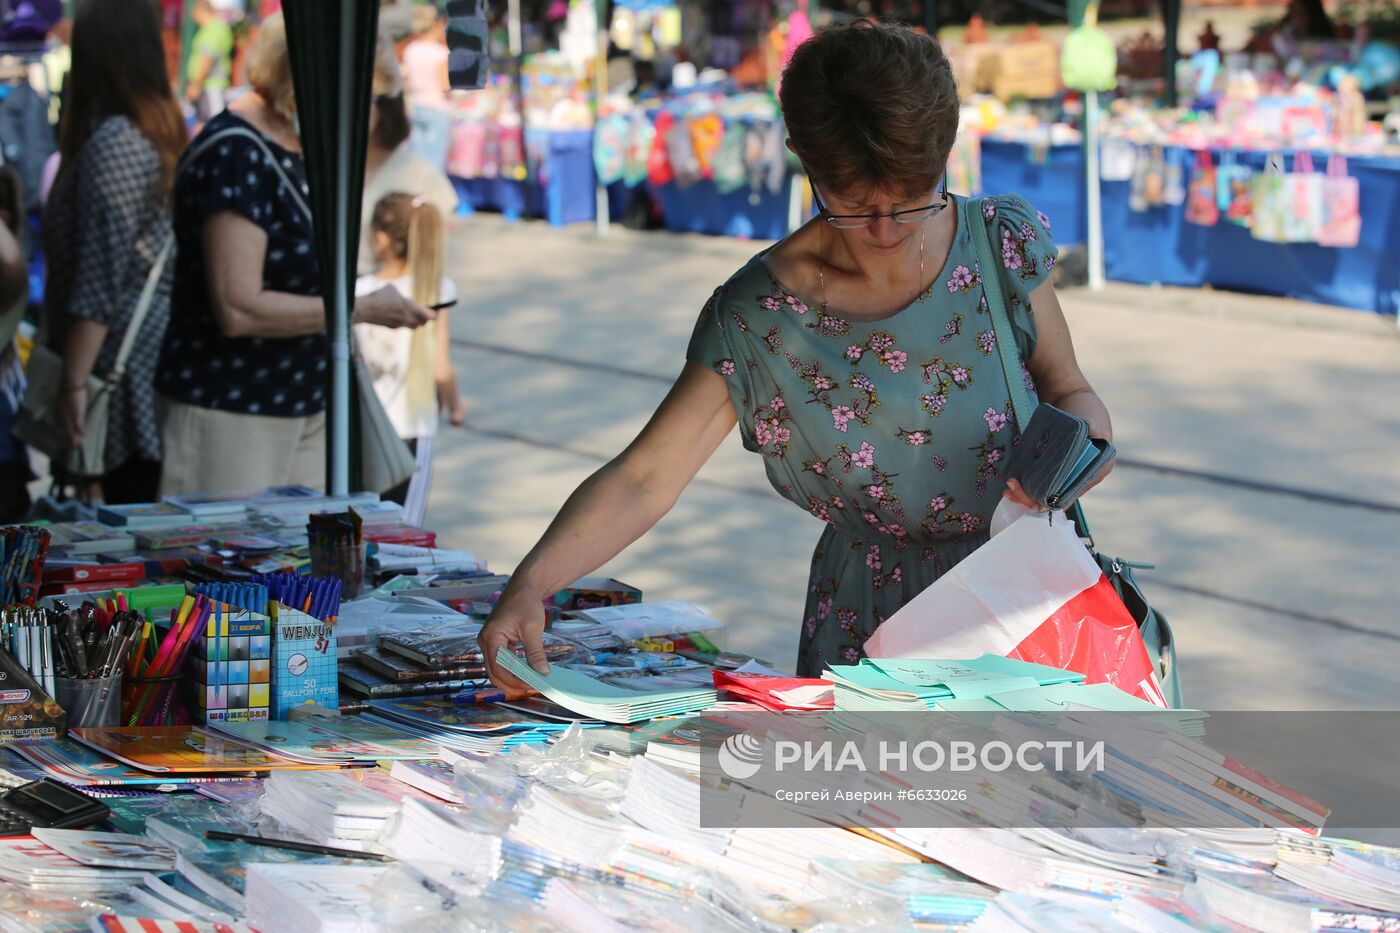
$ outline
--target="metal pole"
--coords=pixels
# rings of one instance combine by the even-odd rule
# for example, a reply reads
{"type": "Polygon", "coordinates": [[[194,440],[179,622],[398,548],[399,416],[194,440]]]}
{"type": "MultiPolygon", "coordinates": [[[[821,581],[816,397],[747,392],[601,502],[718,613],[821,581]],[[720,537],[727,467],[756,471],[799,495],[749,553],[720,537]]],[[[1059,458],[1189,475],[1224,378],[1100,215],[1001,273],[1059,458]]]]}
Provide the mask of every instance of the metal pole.
{"type": "Polygon", "coordinates": [[[1104,254],[1099,163],[1098,125],[1099,115],[1098,91],[1085,92],[1084,104],[1083,135],[1087,217],[1087,239],[1086,248],[1088,267],[1088,285],[1091,290],[1102,290],[1105,283],[1104,254]]]}
{"type": "MultiPolygon", "coordinates": [[[[605,21],[607,17],[608,0],[594,0],[597,20],[597,38],[594,68],[595,114],[595,133],[603,112],[603,106],[608,90],[608,65],[607,56],[609,45],[609,24],[605,21]]],[[[607,189],[595,175],[595,201],[596,229],[599,236],[607,236],[610,228],[610,209],[607,189]]]]}
{"type": "Polygon", "coordinates": [[[342,0],[339,36],[340,51],[337,99],[335,198],[335,269],[332,332],[332,418],[330,422],[330,495],[345,495],[349,493],[350,454],[350,366],[349,333],[350,303],[347,285],[349,255],[346,247],[349,221],[348,204],[350,185],[358,183],[350,177],[351,125],[356,116],[351,113],[352,65],[355,26],[357,19],[354,8],[357,0],[342,0]]]}
{"type": "Polygon", "coordinates": [[[507,21],[509,50],[511,56],[518,61],[522,54],[523,46],[521,15],[521,0],[509,0],[508,7],[508,17],[507,21]]]}

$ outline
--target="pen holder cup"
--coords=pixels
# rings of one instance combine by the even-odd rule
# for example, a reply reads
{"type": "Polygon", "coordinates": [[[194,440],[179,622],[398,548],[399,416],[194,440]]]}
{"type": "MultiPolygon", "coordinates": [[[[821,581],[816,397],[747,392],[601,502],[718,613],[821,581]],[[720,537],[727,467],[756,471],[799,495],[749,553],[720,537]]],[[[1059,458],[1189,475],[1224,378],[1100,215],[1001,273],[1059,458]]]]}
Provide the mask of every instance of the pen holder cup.
{"type": "Polygon", "coordinates": [[[67,714],[67,727],[105,727],[120,725],[122,698],[122,677],[120,672],[103,678],[79,679],[59,677],[55,678],[56,694],[55,699],[67,714]]]}
{"type": "Polygon", "coordinates": [[[128,678],[122,693],[121,720],[124,725],[145,727],[187,725],[191,723],[190,707],[181,691],[187,678],[184,674],[159,678],[128,678]]]}
{"type": "Polygon", "coordinates": [[[358,595],[362,589],[365,577],[366,547],[364,543],[356,544],[342,542],[334,544],[313,539],[308,547],[313,577],[336,577],[341,578],[343,598],[348,600],[358,595]]]}

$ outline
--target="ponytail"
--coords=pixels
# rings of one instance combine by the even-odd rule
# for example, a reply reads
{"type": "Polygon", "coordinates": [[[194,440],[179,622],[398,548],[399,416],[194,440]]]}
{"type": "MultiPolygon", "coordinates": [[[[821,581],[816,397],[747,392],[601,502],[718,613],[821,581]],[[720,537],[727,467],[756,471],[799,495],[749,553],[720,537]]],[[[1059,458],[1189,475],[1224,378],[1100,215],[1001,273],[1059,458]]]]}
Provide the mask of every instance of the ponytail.
{"type": "Polygon", "coordinates": [[[411,203],[411,210],[408,227],[406,256],[412,281],[413,299],[426,306],[437,304],[441,299],[441,285],[445,260],[445,246],[441,214],[436,207],[421,198],[414,198],[411,203]]]}

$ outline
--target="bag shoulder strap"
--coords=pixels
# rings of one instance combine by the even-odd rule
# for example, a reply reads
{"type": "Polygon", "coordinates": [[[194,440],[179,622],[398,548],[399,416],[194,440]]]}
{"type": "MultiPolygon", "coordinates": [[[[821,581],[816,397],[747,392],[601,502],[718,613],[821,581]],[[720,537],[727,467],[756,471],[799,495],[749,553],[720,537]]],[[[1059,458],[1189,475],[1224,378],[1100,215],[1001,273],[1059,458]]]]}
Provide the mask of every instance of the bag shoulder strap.
{"type": "MultiPolygon", "coordinates": [[[[983,287],[1012,406],[1014,420],[1018,431],[1024,431],[1034,413],[1035,407],[1022,375],[1023,363],[1015,336],[1002,283],[1001,267],[997,262],[983,208],[987,204],[995,204],[992,198],[963,199],[962,219],[967,228],[977,256],[983,287]]],[[[1070,508],[1068,514],[1082,536],[1090,540],[1092,550],[1092,535],[1081,505],[1077,500],[1070,508]]]]}
{"type": "Polygon", "coordinates": [[[982,283],[1011,400],[1014,418],[1018,431],[1025,430],[1034,412],[1034,406],[1022,375],[1022,362],[1010,319],[1001,273],[983,211],[985,205],[995,203],[991,198],[963,199],[962,219],[967,228],[977,256],[982,283]]]}
{"type": "Polygon", "coordinates": [[[310,221],[312,213],[299,187],[287,173],[262,136],[248,127],[232,126],[220,130],[187,151],[182,161],[197,159],[216,144],[233,137],[249,138],[265,155],[268,163],[278,175],[298,207],[310,221]]]}
{"type": "Polygon", "coordinates": [[[174,246],[174,237],[173,232],[165,241],[147,276],[131,319],[128,323],[107,381],[112,382],[120,380],[124,374],[127,362],[133,349],[136,340],[152,305],[170,255],[174,246]]]}

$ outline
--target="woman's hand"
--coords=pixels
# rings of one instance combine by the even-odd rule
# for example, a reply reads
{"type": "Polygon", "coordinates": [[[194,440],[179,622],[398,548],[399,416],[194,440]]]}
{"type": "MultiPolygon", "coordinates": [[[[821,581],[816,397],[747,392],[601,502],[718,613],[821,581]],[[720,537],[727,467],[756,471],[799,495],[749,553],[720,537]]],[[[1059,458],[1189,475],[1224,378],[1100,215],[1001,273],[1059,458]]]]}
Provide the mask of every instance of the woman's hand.
{"type": "Polygon", "coordinates": [[[513,651],[516,645],[523,645],[526,659],[533,669],[541,674],[549,674],[550,668],[544,651],[542,637],[546,620],[542,596],[512,589],[508,586],[477,639],[482,651],[488,676],[499,687],[506,690],[531,690],[528,686],[495,664],[497,652],[502,649],[513,651]]]}
{"type": "MultiPolygon", "coordinates": [[[[1002,497],[1028,508],[1044,512],[1045,508],[1032,499],[1024,490],[1017,480],[1009,479],[1002,497]]],[[[1099,484],[1111,473],[1117,460],[1111,462],[1095,476],[1089,484],[1080,492],[1079,497],[1065,501],[1059,508],[1067,511],[1079,498],[1099,484]]]]}
{"type": "Polygon", "coordinates": [[[65,387],[63,395],[62,414],[64,427],[67,435],[69,449],[78,447],[83,441],[85,434],[85,425],[88,403],[88,394],[85,384],[74,387],[65,387]]]}
{"type": "Polygon", "coordinates": [[[356,299],[352,319],[352,323],[366,323],[395,328],[403,327],[416,328],[436,319],[436,312],[402,295],[392,286],[386,285],[366,296],[356,299]]]}
{"type": "Polygon", "coordinates": [[[447,416],[450,424],[454,427],[461,427],[465,422],[469,407],[465,399],[461,397],[454,370],[449,366],[444,369],[439,368],[435,375],[435,381],[439,411],[447,416]]]}

